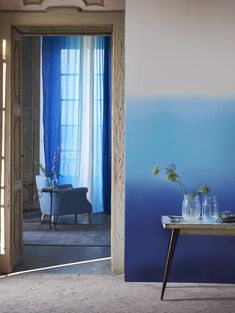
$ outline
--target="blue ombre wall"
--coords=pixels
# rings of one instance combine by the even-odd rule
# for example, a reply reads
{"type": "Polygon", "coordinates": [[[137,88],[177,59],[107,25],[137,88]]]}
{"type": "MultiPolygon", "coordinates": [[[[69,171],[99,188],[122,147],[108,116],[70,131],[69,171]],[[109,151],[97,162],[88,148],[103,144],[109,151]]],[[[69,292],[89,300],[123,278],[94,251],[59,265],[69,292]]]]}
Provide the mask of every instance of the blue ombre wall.
{"type": "MultiPolygon", "coordinates": [[[[208,185],[218,197],[221,210],[235,210],[235,39],[235,3],[231,1],[163,0],[127,0],[126,5],[126,176],[125,253],[125,277],[127,281],[161,281],[170,233],[162,228],[160,217],[167,214],[177,215],[181,214],[182,195],[176,185],[165,181],[164,174],[157,177],[152,176],[153,165],[157,164],[163,167],[174,162],[188,190],[194,190],[204,184],[208,185]]],[[[235,283],[235,273],[233,269],[235,261],[235,237],[182,236],[179,239],[169,280],[191,282],[220,282],[235,283]]]]}

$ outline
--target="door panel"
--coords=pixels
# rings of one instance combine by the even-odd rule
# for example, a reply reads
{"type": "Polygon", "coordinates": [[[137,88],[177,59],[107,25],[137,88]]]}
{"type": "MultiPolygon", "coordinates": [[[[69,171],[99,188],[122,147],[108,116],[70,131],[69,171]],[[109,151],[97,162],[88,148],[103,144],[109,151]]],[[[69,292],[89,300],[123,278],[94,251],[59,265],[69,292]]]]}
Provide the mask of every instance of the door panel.
{"type": "Polygon", "coordinates": [[[14,193],[13,203],[13,207],[12,205],[14,219],[13,223],[14,227],[13,226],[14,231],[14,235],[13,242],[14,245],[13,250],[13,260],[15,265],[19,263],[21,259],[22,251],[22,227],[21,214],[19,208],[21,205],[21,199],[22,195],[20,190],[15,192],[14,193]]]}
{"type": "Polygon", "coordinates": [[[13,160],[13,182],[17,183],[18,181],[22,179],[21,174],[21,113],[16,111],[16,109],[14,110],[13,121],[14,130],[13,135],[13,145],[14,151],[13,160]]]}
{"type": "Polygon", "coordinates": [[[22,126],[22,100],[21,89],[22,81],[21,83],[22,51],[22,45],[21,36],[19,32],[13,29],[12,45],[12,75],[12,120],[12,165],[11,174],[12,188],[11,197],[12,219],[11,225],[12,225],[11,235],[12,259],[12,263],[13,267],[19,263],[21,259],[22,255],[23,238],[22,233],[22,208],[23,204],[22,199],[22,157],[21,153],[22,149],[22,134],[21,130],[22,126]]]}

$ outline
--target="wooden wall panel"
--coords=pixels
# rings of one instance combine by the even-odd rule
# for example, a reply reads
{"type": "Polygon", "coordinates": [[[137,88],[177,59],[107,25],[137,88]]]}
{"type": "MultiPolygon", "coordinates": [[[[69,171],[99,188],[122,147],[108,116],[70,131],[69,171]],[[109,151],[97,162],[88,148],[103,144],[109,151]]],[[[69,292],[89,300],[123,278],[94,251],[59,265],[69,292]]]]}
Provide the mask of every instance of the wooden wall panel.
{"type": "Polygon", "coordinates": [[[22,176],[21,169],[21,116],[17,115],[14,115],[14,128],[13,147],[14,154],[13,159],[13,181],[21,179],[21,174],[22,176]]]}
{"type": "Polygon", "coordinates": [[[111,202],[112,212],[112,223],[111,227],[112,245],[111,247],[112,251],[112,272],[116,274],[120,274],[124,272],[124,219],[125,197],[125,183],[124,176],[125,178],[124,151],[125,126],[124,97],[124,27],[120,26],[114,26],[113,31],[113,43],[112,56],[113,60],[112,67],[112,131],[112,198],[111,202]]]}
{"type": "Polygon", "coordinates": [[[15,39],[14,42],[14,79],[13,77],[14,85],[14,103],[18,105],[21,105],[21,90],[20,86],[21,78],[21,71],[20,67],[21,61],[20,59],[21,55],[21,46],[19,41],[15,39]]]}
{"type": "Polygon", "coordinates": [[[13,207],[12,205],[13,213],[13,254],[14,264],[17,264],[20,260],[20,256],[22,252],[23,239],[22,232],[22,221],[21,198],[22,200],[21,190],[19,190],[13,193],[13,207]]]}
{"type": "Polygon", "coordinates": [[[22,143],[21,136],[22,120],[21,116],[22,110],[21,103],[22,105],[21,80],[22,47],[21,35],[14,28],[12,31],[12,39],[14,48],[12,52],[12,62],[13,60],[12,69],[12,112],[11,126],[12,132],[12,154],[11,158],[12,162],[11,175],[11,206],[12,210],[11,233],[12,259],[12,265],[13,267],[19,263],[21,259],[22,255],[22,186],[22,163],[21,159],[22,143]]]}
{"type": "Polygon", "coordinates": [[[35,175],[38,174],[38,169],[34,166],[35,162],[39,162],[39,136],[40,128],[39,130],[40,118],[40,38],[35,36],[25,36],[22,40],[22,151],[24,156],[23,159],[22,169],[23,189],[23,212],[35,210],[33,199],[35,191],[35,175]]]}

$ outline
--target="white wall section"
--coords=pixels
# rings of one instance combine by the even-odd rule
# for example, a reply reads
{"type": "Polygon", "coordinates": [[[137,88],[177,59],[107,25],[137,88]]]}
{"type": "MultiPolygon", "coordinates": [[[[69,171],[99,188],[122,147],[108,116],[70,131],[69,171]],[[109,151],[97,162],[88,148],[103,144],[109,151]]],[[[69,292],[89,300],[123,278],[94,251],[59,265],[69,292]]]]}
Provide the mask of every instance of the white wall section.
{"type": "Polygon", "coordinates": [[[229,0],[206,0],[202,1],[196,0],[146,0],[144,4],[142,0],[126,0],[126,74],[127,80],[126,84],[127,96],[137,97],[186,96],[235,96],[235,90],[235,57],[234,23],[235,17],[235,1],[229,0]]]}

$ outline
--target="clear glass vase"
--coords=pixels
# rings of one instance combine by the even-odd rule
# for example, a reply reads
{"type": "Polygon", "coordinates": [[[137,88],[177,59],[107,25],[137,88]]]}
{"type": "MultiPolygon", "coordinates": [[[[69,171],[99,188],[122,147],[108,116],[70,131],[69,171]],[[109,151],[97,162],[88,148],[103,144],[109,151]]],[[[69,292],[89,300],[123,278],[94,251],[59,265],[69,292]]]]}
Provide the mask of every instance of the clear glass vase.
{"type": "Polygon", "coordinates": [[[212,195],[210,194],[208,195],[204,195],[202,206],[202,218],[204,222],[209,223],[215,223],[218,218],[218,212],[219,208],[217,199],[216,195],[212,195]]]}
{"type": "Polygon", "coordinates": [[[56,175],[54,175],[51,180],[52,189],[55,190],[57,189],[58,184],[58,180],[56,175]]]}
{"type": "Polygon", "coordinates": [[[200,218],[201,208],[200,200],[198,195],[194,196],[191,194],[185,194],[184,197],[182,205],[182,215],[185,221],[190,222],[195,222],[200,218]]]}

